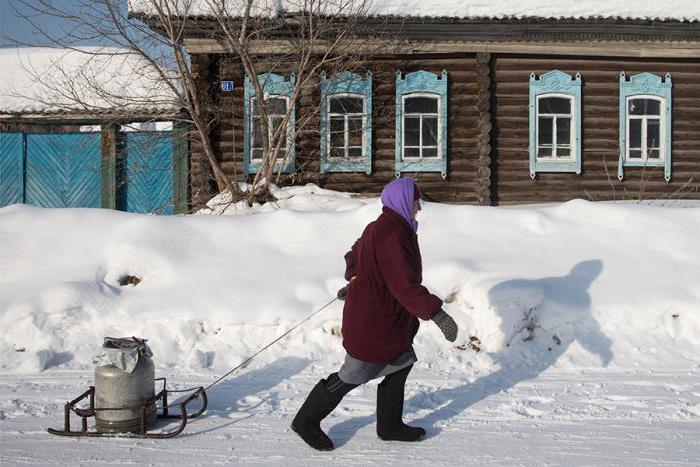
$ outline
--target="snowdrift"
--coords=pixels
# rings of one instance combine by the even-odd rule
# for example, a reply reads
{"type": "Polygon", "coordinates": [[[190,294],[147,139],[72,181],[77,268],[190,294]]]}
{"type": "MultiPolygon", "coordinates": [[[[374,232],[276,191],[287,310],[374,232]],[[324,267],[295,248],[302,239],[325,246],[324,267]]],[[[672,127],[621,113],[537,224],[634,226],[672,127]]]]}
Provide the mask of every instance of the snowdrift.
{"type": "MultiPolygon", "coordinates": [[[[149,339],[157,366],[206,372],[230,368],[332,299],[343,284],[343,256],[368,222],[380,213],[379,200],[356,198],[310,186],[278,190],[279,202],[251,208],[217,199],[200,215],[161,217],[94,209],[43,209],[19,204],[0,209],[1,248],[0,351],[2,369],[32,373],[52,368],[90,369],[91,359],[104,336],[137,336],[149,339]]],[[[535,207],[503,208],[425,204],[419,216],[425,285],[446,301],[445,309],[454,316],[462,329],[455,345],[447,344],[433,323],[424,323],[415,342],[421,363],[446,372],[457,367],[468,375],[515,365],[534,375],[551,366],[569,368],[603,367],[665,369],[695,368],[700,348],[700,251],[696,244],[700,225],[700,209],[593,203],[577,200],[566,203],[535,207]]],[[[342,304],[338,301],[260,356],[262,363],[288,357],[342,361],[343,352],[339,335],[342,304]]]]}

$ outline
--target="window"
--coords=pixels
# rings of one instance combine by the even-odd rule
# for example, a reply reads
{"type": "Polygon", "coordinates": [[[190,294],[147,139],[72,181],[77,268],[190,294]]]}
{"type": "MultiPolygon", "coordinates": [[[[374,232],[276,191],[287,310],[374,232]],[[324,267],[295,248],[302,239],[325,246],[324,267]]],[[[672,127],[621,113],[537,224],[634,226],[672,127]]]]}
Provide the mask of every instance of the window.
{"type": "Polygon", "coordinates": [[[403,156],[404,160],[419,158],[438,158],[438,151],[439,97],[431,95],[413,94],[403,96],[403,145],[404,151],[403,156]]]}
{"type": "Polygon", "coordinates": [[[542,75],[539,79],[534,73],[530,75],[530,176],[534,179],[538,172],[570,172],[581,173],[581,146],[580,142],[581,126],[581,76],[577,73],[573,79],[571,75],[555,70],[542,75]]]}
{"type": "Polygon", "coordinates": [[[572,149],[573,143],[572,139],[574,132],[572,128],[573,122],[572,114],[573,104],[573,96],[545,94],[537,97],[537,159],[570,159],[573,153],[572,149]]]}
{"type": "Polygon", "coordinates": [[[362,96],[350,95],[341,95],[329,97],[329,117],[330,125],[329,144],[330,150],[329,157],[333,159],[345,159],[362,157],[362,133],[364,125],[364,99],[362,96]]]}
{"type": "Polygon", "coordinates": [[[664,176],[667,182],[671,180],[671,141],[670,137],[671,119],[671,75],[667,74],[664,81],[661,77],[648,73],[633,76],[628,80],[623,71],[620,75],[620,158],[618,166],[618,177],[621,181],[624,177],[624,167],[664,167],[664,176]]]}
{"type": "Polygon", "coordinates": [[[405,78],[397,71],[396,86],[396,172],[397,178],[403,172],[440,172],[444,179],[447,173],[447,72],[443,71],[441,76],[425,71],[424,70],[406,74],[405,78]]]}
{"type": "Polygon", "coordinates": [[[648,98],[640,97],[627,97],[627,131],[626,138],[627,142],[626,155],[627,160],[660,160],[660,144],[661,128],[660,123],[661,111],[661,107],[663,100],[649,96],[648,98]]]}
{"type": "MultiPolygon", "coordinates": [[[[268,142],[272,144],[273,136],[282,123],[287,110],[287,98],[284,96],[268,96],[265,102],[267,106],[268,132],[268,142]]],[[[256,97],[252,97],[250,107],[252,108],[251,123],[252,140],[251,151],[251,161],[261,162],[263,154],[263,138],[260,111],[259,107],[260,103],[256,97]]],[[[278,160],[284,161],[286,153],[286,130],[282,144],[278,153],[278,160]]]]}
{"type": "Polygon", "coordinates": [[[360,172],[371,173],[371,103],[372,74],[368,72],[365,79],[352,72],[341,72],[328,79],[322,73],[321,95],[321,173],[336,172],[360,172]]]}
{"type": "Polygon", "coordinates": [[[295,109],[290,100],[295,81],[293,72],[288,80],[277,74],[264,74],[258,75],[258,80],[263,90],[264,94],[262,102],[256,94],[254,87],[246,76],[245,80],[244,101],[244,170],[246,174],[257,173],[261,166],[263,153],[263,138],[267,137],[269,142],[279,128],[290,105],[292,106],[286,128],[284,128],[283,141],[278,153],[274,169],[276,171],[290,172],[294,170],[295,164],[294,132],[295,116],[295,109]],[[268,134],[262,135],[261,112],[260,105],[264,103],[267,114],[268,134]]]}

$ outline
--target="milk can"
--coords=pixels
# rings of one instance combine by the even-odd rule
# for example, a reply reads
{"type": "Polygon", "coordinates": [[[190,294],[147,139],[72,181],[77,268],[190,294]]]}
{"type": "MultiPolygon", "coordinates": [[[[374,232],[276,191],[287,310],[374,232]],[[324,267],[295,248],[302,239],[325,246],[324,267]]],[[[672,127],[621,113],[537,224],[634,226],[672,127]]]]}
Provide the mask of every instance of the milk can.
{"type": "Polygon", "coordinates": [[[93,360],[96,365],[95,372],[95,414],[97,431],[105,433],[117,433],[138,432],[141,428],[142,407],[146,406],[145,428],[148,428],[156,419],[156,407],[153,399],[155,392],[155,375],[151,352],[144,339],[134,338],[117,338],[105,337],[103,346],[93,360]]]}

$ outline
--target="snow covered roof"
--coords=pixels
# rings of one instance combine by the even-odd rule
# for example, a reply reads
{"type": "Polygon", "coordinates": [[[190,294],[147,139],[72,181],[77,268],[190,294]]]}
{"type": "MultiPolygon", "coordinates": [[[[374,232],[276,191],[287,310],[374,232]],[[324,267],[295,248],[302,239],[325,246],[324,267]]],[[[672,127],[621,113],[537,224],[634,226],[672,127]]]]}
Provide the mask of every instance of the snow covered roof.
{"type": "MultiPolygon", "coordinates": [[[[522,18],[534,17],[555,18],[610,18],[694,21],[700,20],[700,3],[696,0],[637,0],[633,2],[622,0],[524,0],[520,1],[506,0],[441,0],[434,2],[422,0],[369,0],[367,12],[370,16],[389,16],[435,18],[522,18]]],[[[129,0],[129,12],[138,15],[152,16],[156,11],[155,4],[187,16],[212,16],[221,0],[129,0]]],[[[274,14],[279,11],[293,12],[302,11],[309,0],[257,0],[253,14],[274,14]]],[[[235,0],[228,3],[229,12],[233,16],[240,16],[245,2],[241,0],[235,0]]],[[[328,8],[333,9],[336,0],[330,0],[328,8]]],[[[342,2],[338,2],[335,8],[339,9],[342,2]]]]}
{"type": "Polygon", "coordinates": [[[56,114],[60,113],[103,114],[109,113],[145,115],[166,112],[173,112],[177,110],[175,95],[163,81],[151,63],[125,49],[101,47],[83,47],[79,49],[39,48],[0,48],[0,114],[56,114]]]}

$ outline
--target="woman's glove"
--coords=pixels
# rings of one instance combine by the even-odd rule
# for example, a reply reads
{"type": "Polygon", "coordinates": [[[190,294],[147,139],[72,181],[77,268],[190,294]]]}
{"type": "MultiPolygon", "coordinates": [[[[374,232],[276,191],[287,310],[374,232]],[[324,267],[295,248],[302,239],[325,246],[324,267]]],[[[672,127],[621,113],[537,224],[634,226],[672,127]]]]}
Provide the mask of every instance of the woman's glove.
{"type": "Polygon", "coordinates": [[[449,342],[454,342],[456,339],[458,331],[457,325],[451,316],[441,309],[436,315],[431,318],[439,328],[449,342]]]}
{"type": "Polygon", "coordinates": [[[355,280],[356,276],[353,276],[348,282],[345,286],[338,290],[337,295],[336,295],[338,300],[344,301],[348,288],[352,282],[353,281],[355,280]]]}

